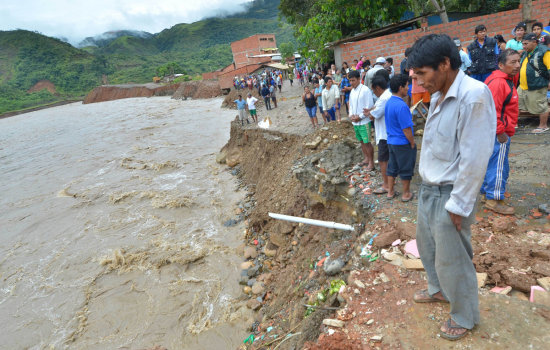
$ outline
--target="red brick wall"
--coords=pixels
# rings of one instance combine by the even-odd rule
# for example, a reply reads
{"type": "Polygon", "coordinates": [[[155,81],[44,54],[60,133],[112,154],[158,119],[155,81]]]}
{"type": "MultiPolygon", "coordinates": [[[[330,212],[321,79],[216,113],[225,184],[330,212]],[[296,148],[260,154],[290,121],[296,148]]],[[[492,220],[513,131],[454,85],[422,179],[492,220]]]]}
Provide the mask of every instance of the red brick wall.
{"type": "Polygon", "coordinates": [[[242,67],[253,62],[249,61],[248,56],[263,54],[262,49],[267,48],[276,48],[277,46],[275,36],[274,34],[259,34],[237,41],[231,43],[231,47],[233,55],[233,60],[238,68],[242,67]],[[260,40],[263,38],[267,38],[269,40],[260,40]]]}
{"type": "MultiPolygon", "coordinates": [[[[502,34],[506,41],[512,38],[511,32],[517,23],[521,21],[521,10],[517,9],[468,19],[408,31],[360,41],[342,44],[339,45],[342,51],[342,62],[346,62],[351,66],[354,59],[359,59],[361,55],[366,55],[373,63],[376,58],[381,56],[386,57],[393,57],[394,61],[394,67],[398,68],[404,57],[404,52],[408,47],[412,46],[417,39],[424,35],[433,33],[442,34],[447,34],[452,38],[457,37],[461,40],[463,47],[467,47],[474,39],[474,27],[480,24],[484,24],[488,30],[487,35],[492,37],[497,34],[502,34]]],[[[546,25],[550,17],[550,0],[533,1],[532,16],[546,25]]]]}

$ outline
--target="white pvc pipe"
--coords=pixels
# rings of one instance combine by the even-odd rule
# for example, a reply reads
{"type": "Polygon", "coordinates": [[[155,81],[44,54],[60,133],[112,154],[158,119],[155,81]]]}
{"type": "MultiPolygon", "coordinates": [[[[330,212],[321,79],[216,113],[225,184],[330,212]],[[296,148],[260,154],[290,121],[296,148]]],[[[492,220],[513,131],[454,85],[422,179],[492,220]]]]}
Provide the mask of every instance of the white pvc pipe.
{"type": "Polygon", "coordinates": [[[305,224],[318,226],[342,230],[354,231],[356,229],[352,226],[339,223],[319,220],[304,218],[286,215],[273,213],[268,213],[269,216],[275,219],[293,222],[303,223],[305,224]]]}

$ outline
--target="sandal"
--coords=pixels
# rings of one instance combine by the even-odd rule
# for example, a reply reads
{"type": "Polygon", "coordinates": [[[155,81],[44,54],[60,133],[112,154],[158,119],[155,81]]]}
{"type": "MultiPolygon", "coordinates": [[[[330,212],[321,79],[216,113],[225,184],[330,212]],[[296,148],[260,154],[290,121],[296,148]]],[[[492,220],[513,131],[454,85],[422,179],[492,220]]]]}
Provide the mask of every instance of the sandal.
{"type": "Polygon", "coordinates": [[[373,193],[378,195],[387,193],[388,192],[385,188],[381,187],[378,188],[373,191],[373,193]]]}
{"type": "Polygon", "coordinates": [[[436,302],[449,303],[447,300],[443,299],[435,298],[429,294],[427,289],[423,289],[425,290],[420,290],[416,291],[413,297],[413,301],[417,303],[431,303],[436,302]]]}
{"type": "MultiPolygon", "coordinates": [[[[386,196],[387,201],[388,200],[391,200],[395,198],[395,197],[400,195],[401,194],[397,191],[394,191],[394,194],[391,196],[386,196]]],[[[388,191],[387,193],[389,193],[388,191]]]]}
{"type": "Polygon", "coordinates": [[[411,193],[411,197],[407,199],[406,199],[402,197],[401,196],[401,201],[403,202],[407,202],[411,201],[414,197],[414,193],[411,193]]]}
{"type": "Polygon", "coordinates": [[[440,336],[448,340],[455,341],[462,338],[468,334],[469,330],[470,329],[467,329],[458,325],[452,325],[450,317],[445,323],[446,327],[449,329],[463,329],[467,330],[463,333],[459,334],[446,333],[448,332],[440,331],[440,336]]]}
{"type": "Polygon", "coordinates": [[[550,129],[550,128],[537,128],[532,131],[533,134],[539,134],[544,133],[550,129]]]}

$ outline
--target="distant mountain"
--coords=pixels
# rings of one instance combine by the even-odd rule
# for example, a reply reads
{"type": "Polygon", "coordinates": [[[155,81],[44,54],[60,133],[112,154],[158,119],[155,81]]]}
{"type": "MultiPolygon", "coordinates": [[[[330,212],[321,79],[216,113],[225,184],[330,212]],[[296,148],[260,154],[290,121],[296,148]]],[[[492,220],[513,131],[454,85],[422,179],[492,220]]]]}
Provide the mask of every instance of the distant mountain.
{"type": "Polygon", "coordinates": [[[112,73],[105,59],[74,47],[69,44],[58,39],[45,36],[38,33],[24,30],[0,31],[0,114],[9,111],[17,110],[66,99],[79,98],[101,83],[102,75],[112,73]],[[44,90],[31,93],[26,92],[40,81],[50,81],[55,87],[55,93],[44,90]]]}
{"type": "Polygon", "coordinates": [[[88,37],[81,41],[76,47],[81,48],[89,46],[103,47],[119,37],[126,36],[139,38],[146,39],[153,37],[153,34],[147,32],[134,30],[119,30],[117,31],[112,31],[106,32],[100,35],[92,37],[88,37]]]}
{"type": "Polygon", "coordinates": [[[80,43],[81,48],[76,48],[61,40],[44,36],[38,33],[23,30],[0,32],[0,113],[65,99],[69,99],[84,95],[102,82],[102,76],[105,75],[109,83],[114,84],[151,82],[159,67],[173,62],[183,69],[180,73],[193,75],[222,68],[232,62],[230,43],[258,33],[274,33],[278,43],[294,41],[292,26],[278,21],[278,7],[281,0],[256,0],[247,4],[243,12],[224,17],[213,17],[189,24],[179,24],[155,34],[131,30],[124,30],[108,32],[98,36],[87,38],[80,43]],[[26,92],[41,80],[48,80],[55,86],[56,94],[43,90],[31,93],[26,92]]]}

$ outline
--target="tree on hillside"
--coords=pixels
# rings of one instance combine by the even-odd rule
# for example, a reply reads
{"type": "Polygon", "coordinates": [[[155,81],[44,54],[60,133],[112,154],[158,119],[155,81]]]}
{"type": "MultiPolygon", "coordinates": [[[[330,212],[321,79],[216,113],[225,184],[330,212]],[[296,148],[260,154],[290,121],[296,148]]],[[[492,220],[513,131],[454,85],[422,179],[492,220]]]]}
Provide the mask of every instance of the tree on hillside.
{"type": "Polygon", "coordinates": [[[398,21],[406,9],[406,0],[319,0],[315,1],[307,0],[281,0],[280,9],[289,22],[295,24],[295,35],[301,47],[300,52],[304,57],[312,59],[315,63],[326,62],[330,59],[330,51],[324,46],[329,42],[334,41],[346,36],[380,27],[391,22],[398,21]]]}
{"type": "Polygon", "coordinates": [[[161,76],[163,77],[167,75],[182,74],[184,74],[184,70],[180,67],[178,63],[174,62],[170,62],[168,63],[158,67],[156,71],[157,76],[161,76]]]}
{"type": "Polygon", "coordinates": [[[279,50],[281,54],[283,61],[288,61],[288,60],[293,58],[294,56],[295,49],[294,44],[290,42],[285,42],[287,43],[281,43],[279,46],[279,50]]]}
{"type": "MultiPolygon", "coordinates": [[[[405,11],[412,11],[416,15],[428,14],[438,12],[443,23],[450,22],[446,11],[461,12],[476,12],[485,14],[518,8],[520,0],[378,0],[281,0],[279,8],[281,17],[294,26],[294,32],[299,46],[298,51],[306,58],[312,59],[316,63],[329,61],[332,53],[326,48],[326,44],[354,34],[370,31],[402,20],[405,11]]],[[[521,0],[527,4],[533,0],[521,0]]]]}

